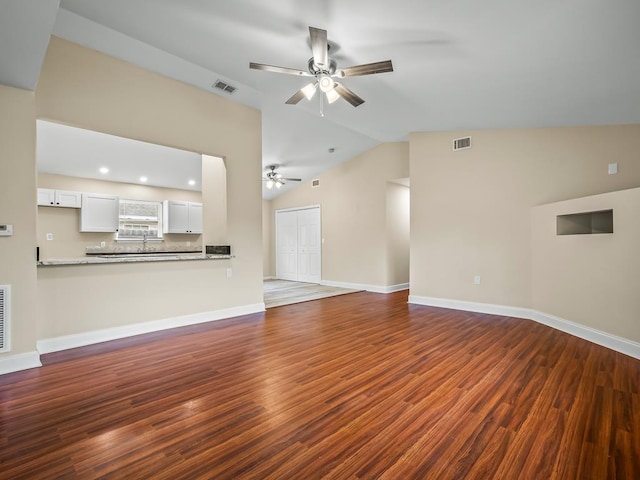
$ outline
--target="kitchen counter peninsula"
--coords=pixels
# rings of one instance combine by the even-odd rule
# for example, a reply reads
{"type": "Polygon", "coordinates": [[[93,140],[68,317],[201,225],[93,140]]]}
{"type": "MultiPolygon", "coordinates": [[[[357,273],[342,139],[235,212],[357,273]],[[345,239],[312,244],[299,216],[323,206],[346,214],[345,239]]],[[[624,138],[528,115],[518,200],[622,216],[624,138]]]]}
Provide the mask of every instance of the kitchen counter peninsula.
{"type": "Polygon", "coordinates": [[[171,253],[143,253],[133,254],[129,253],[113,254],[89,255],[82,257],[77,257],[41,260],[36,263],[38,267],[73,265],[90,265],[103,264],[126,263],[164,262],[171,261],[196,261],[211,260],[230,259],[235,257],[232,255],[226,255],[195,253],[187,253],[173,252],[171,253]]]}

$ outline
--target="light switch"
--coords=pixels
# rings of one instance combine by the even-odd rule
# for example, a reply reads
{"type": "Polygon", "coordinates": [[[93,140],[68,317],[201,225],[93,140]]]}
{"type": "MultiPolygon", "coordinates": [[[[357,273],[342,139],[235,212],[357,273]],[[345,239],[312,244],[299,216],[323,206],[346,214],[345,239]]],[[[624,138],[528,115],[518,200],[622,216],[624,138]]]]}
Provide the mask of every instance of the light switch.
{"type": "Polygon", "coordinates": [[[475,277],[474,275],[474,284],[476,285],[480,285],[481,281],[481,279],[480,275],[476,275],[475,277]]]}
{"type": "Polygon", "coordinates": [[[612,175],[613,174],[617,174],[618,172],[618,164],[616,163],[609,163],[608,166],[608,174],[612,175]]]}

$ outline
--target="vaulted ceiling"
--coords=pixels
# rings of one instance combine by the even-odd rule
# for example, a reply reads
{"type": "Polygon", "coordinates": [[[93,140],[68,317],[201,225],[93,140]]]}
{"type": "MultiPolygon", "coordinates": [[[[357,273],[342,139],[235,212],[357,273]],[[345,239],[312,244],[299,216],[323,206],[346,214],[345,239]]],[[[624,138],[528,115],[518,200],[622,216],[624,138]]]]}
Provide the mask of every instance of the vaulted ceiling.
{"type": "MultiPolygon", "coordinates": [[[[45,0],[33,1],[11,0],[0,3],[0,83],[34,90],[50,34],[56,35],[261,110],[263,117],[263,165],[281,164],[284,176],[309,178],[382,142],[407,140],[409,132],[421,131],[640,123],[640,27],[640,3],[636,0],[546,0],[531,2],[458,0],[454,2],[402,0],[391,2],[372,0],[277,1],[243,0],[222,3],[199,0],[45,0]],[[305,70],[311,53],[308,26],[327,29],[331,55],[341,67],[391,59],[395,71],[371,76],[346,78],[342,82],[366,101],[356,109],[342,99],[325,107],[321,117],[318,97],[291,107],[283,102],[306,83],[304,78],[248,69],[251,61],[305,70]],[[232,95],[211,87],[219,79],[238,88],[232,95]]],[[[265,190],[265,197],[276,194],[265,190]]]]}

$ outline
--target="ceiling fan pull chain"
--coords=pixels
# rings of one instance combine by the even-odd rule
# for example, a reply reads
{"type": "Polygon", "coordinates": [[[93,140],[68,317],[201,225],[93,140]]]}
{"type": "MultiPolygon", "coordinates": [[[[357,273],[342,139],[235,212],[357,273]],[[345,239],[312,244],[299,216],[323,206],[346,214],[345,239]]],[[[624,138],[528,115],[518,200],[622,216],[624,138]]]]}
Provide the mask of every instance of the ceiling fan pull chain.
{"type": "Polygon", "coordinates": [[[323,107],[324,105],[323,97],[322,92],[319,96],[320,106],[320,116],[323,117],[324,117],[323,107]]]}

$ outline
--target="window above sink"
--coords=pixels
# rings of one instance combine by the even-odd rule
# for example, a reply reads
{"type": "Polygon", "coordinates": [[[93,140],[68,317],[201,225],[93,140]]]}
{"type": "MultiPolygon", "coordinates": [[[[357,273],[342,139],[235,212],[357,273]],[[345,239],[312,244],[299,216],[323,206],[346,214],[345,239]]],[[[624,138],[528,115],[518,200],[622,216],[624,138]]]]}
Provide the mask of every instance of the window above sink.
{"type": "Polygon", "coordinates": [[[116,240],[121,241],[160,241],[163,239],[162,210],[162,202],[126,199],[120,199],[119,208],[119,227],[116,240]]]}

